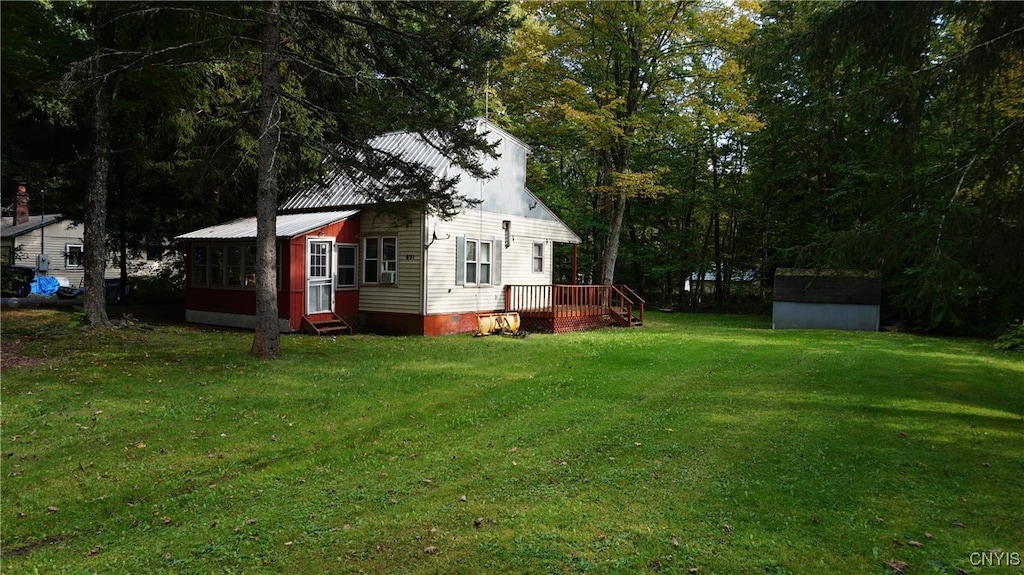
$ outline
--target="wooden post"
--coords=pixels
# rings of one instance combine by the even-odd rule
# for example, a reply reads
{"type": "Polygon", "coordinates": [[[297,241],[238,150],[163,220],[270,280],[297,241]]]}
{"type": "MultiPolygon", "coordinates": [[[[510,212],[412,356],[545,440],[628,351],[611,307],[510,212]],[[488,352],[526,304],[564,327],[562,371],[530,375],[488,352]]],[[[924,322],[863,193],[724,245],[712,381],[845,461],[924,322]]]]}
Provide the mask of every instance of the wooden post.
{"type": "Polygon", "coordinates": [[[578,284],[577,257],[578,259],[578,244],[573,244],[572,259],[572,278],[571,282],[573,286],[578,284]]]}

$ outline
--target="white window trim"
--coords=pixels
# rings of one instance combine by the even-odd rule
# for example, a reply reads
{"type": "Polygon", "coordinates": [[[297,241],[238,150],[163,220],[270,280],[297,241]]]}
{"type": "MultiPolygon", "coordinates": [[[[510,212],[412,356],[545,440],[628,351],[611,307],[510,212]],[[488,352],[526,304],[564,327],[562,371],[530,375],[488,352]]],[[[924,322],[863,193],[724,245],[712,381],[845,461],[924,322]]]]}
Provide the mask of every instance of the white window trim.
{"type": "Polygon", "coordinates": [[[456,270],[455,285],[466,287],[492,287],[501,285],[502,239],[498,238],[489,240],[459,236],[456,239],[456,270]],[[480,282],[482,266],[489,266],[487,282],[480,282]],[[481,260],[483,252],[481,245],[489,245],[488,253],[489,259],[485,261],[481,260]],[[469,244],[475,244],[475,259],[469,259],[469,244]],[[474,281],[470,281],[468,272],[471,265],[474,271],[474,281]]]}
{"type": "Polygon", "coordinates": [[[65,265],[65,269],[71,269],[75,270],[84,269],[84,244],[74,243],[69,243],[65,245],[64,261],[65,265]],[[72,264],[70,256],[73,248],[78,248],[79,254],[80,252],[83,264],[72,264]]]}
{"type": "Polygon", "coordinates": [[[534,273],[544,273],[545,269],[544,264],[546,247],[545,242],[533,242],[531,250],[531,271],[534,273]],[[538,245],[540,248],[540,255],[538,256],[537,251],[538,245]],[[537,264],[539,261],[539,267],[537,264]]]}
{"type": "Polygon", "coordinates": [[[360,278],[365,285],[397,285],[399,282],[398,269],[399,253],[399,240],[398,236],[371,236],[363,238],[363,254],[369,251],[365,249],[368,242],[372,242],[376,244],[377,257],[373,258],[377,263],[377,276],[376,281],[368,281],[366,277],[366,260],[360,261],[360,278]],[[394,260],[385,259],[384,244],[386,240],[393,240],[395,247],[394,260]],[[382,273],[387,272],[394,272],[396,280],[392,283],[385,283],[381,281],[382,277],[382,273]],[[388,264],[394,264],[390,267],[388,264]]]}

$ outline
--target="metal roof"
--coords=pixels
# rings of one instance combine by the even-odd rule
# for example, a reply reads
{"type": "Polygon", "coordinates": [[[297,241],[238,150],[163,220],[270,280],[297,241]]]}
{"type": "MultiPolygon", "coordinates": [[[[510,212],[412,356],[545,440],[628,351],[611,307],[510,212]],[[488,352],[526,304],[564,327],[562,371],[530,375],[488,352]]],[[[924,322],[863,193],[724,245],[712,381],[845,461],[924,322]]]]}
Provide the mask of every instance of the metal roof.
{"type": "MultiPolygon", "coordinates": [[[[346,219],[358,213],[359,209],[342,211],[323,212],[300,214],[279,214],[276,218],[276,237],[283,238],[292,238],[338,221],[346,219]]],[[[252,239],[256,238],[257,225],[255,217],[239,219],[205,228],[177,236],[176,240],[211,240],[252,239]]]]}
{"type": "MultiPolygon", "coordinates": [[[[364,193],[372,189],[387,189],[389,181],[397,181],[399,177],[399,170],[393,170],[381,180],[372,179],[353,173],[338,172],[323,185],[315,186],[290,198],[280,209],[285,211],[361,206],[372,203],[364,193]]],[[[420,134],[407,132],[392,132],[370,140],[369,146],[381,153],[396,156],[409,163],[420,164],[433,173],[435,177],[440,177],[451,164],[450,160],[420,134]]]]}

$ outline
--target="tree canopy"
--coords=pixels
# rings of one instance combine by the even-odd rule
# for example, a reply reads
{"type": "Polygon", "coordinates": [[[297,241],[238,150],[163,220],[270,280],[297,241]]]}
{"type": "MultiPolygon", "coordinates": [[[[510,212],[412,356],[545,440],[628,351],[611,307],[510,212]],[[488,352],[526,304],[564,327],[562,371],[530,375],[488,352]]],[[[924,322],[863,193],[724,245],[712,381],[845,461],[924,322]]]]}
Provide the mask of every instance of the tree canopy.
{"type": "MultiPolygon", "coordinates": [[[[1024,315],[1024,181],[1024,4],[932,2],[650,2],[624,2],[281,3],[279,16],[274,165],[278,184],[265,193],[271,205],[333,169],[377,173],[395,163],[365,145],[372,136],[397,129],[430,133],[438,146],[473,170],[483,143],[464,121],[486,113],[532,146],[527,184],[582,236],[580,277],[555,279],[629,283],[658,306],[764,309],[776,267],[870,268],[883,274],[886,318],[909,320],[920,328],[991,334],[1024,315]]],[[[255,212],[267,115],[261,115],[267,9],[275,3],[7,3],[2,4],[2,167],[5,186],[23,180],[48,189],[47,204],[87,222],[87,190],[107,194],[97,249],[133,249],[199,226],[255,212]]],[[[452,214],[463,200],[410,164],[400,194],[452,214]]]]}

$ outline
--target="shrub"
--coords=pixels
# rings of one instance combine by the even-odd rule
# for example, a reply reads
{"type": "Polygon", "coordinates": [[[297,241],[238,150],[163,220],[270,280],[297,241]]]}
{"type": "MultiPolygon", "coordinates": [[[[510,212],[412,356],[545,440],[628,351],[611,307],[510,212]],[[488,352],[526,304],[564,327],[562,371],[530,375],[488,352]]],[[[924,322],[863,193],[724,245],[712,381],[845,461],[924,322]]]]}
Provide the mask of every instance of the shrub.
{"type": "Polygon", "coordinates": [[[1024,350],[1024,322],[1018,320],[1015,324],[1011,324],[1003,334],[998,337],[994,345],[996,349],[1013,351],[1018,350],[1024,350]]]}

